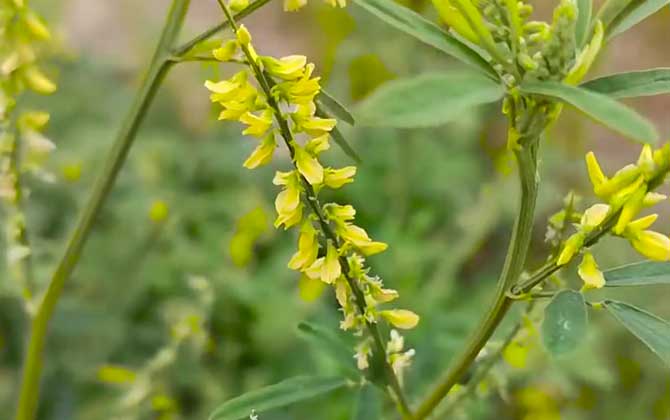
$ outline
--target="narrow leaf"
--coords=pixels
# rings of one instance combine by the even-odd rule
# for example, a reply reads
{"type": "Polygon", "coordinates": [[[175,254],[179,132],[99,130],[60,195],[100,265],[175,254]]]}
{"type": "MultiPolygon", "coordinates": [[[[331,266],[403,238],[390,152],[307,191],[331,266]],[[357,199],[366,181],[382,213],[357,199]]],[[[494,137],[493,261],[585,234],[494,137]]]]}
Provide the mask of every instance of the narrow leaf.
{"type": "Polygon", "coordinates": [[[599,10],[595,20],[601,20],[605,28],[606,33],[610,34],[610,31],[612,24],[619,15],[624,12],[631,3],[635,1],[641,1],[639,0],[606,0],[605,2],[599,10]]]}
{"type": "MultiPolygon", "coordinates": [[[[362,163],[361,159],[357,153],[344,137],[340,131],[337,126],[331,130],[330,135],[337,145],[342,149],[344,153],[357,163],[362,163]]],[[[321,118],[331,118],[331,115],[324,110],[322,106],[317,103],[316,106],[316,115],[321,118]]]]}
{"type": "Polygon", "coordinates": [[[655,353],[670,367],[670,323],[648,312],[626,303],[614,301],[606,301],[603,306],[625,327],[651,350],[655,353]]]}
{"type": "Polygon", "coordinates": [[[588,317],[585,302],[582,294],[572,290],[564,290],[557,294],[546,308],[541,330],[543,342],[547,350],[554,355],[559,355],[567,353],[575,349],[583,339],[587,330],[588,317]]]}
{"type": "Polygon", "coordinates": [[[614,98],[624,98],[646,96],[650,96],[670,93],[670,68],[658,68],[649,70],[628,72],[609,75],[592,80],[582,84],[581,87],[592,91],[607,95],[614,98]]]}
{"type": "Polygon", "coordinates": [[[345,106],[343,105],[335,98],[327,92],[321,88],[319,95],[317,99],[317,104],[321,107],[326,108],[334,116],[340,120],[347,122],[350,125],[354,125],[355,121],[353,116],[345,106]]]}
{"type": "Polygon", "coordinates": [[[320,351],[326,354],[340,365],[345,368],[348,372],[358,374],[359,371],[355,368],[353,352],[350,346],[345,343],[337,334],[330,330],[318,325],[305,322],[301,322],[298,326],[299,336],[307,341],[320,351]]]}
{"type": "Polygon", "coordinates": [[[504,91],[502,86],[484,77],[474,74],[457,73],[447,74],[427,74],[409,79],[399,79],[388,82],[361,103],[357,110],[358,123],[365,125],[405,128],[430,127],[444,124],[462,116],[463,112],[475,106],[493,102],[502,98],[504,91]]]}
{"type": "Polygon", "coordinates": [[[638,23],[660,10],[665,6],[670,4],[670,0],[640,0],[631,3],[612,23],[608,31],[609,39],[626,31],[638,23]]]}
{"type": "Polygon", "coordinates": [[[604,95],[584,89],[567,85],[557,82],[534,82],[522,85],[522,90],[526,93],[541,95],[556,98],[575,107],[596,121],[633,140],[646,143],[655,143],[658,138],[658,134],[652,124],[633,110],[622,104],[604,95]]]}
{"type": "Polygon", "coordinates": [[[577,0],[578,16],[575,28],[576,43],[579,48],[583,47],[587,40],[588,36],[588,31],[590,27],[591,18],[592,12],[593,0],[577,0]]]}
{"type": "Polygon", "coordinates": [[[219,406],[210,416],[209,420],[237,420],[249,417],[253,410],[258,413],[272,409],[282,407],[330,392],[346,385],[347,381],[343,378],[335,377],[302,376],[292,378],[243,395],[232,399],[219,406]]]}
{"type": "Polygon", "coordinates": [[[606,287],[635,286],[639,286],[665,284],[670,284],[670,262],[643,261],[637,263],[629,264],[604,271],[606,283],[606,287]]]}
{"type": "Polygon", "coordinates": [[[379,390],[369,383],[366,383],[361,387],[357,396],[357,400],[354,409],[353,420],[378,420],[382,419],[382,401],[379,390]]]}
{"type": "Polygon", "coordinates": [[[473,67],[495,80],[499,78],[491,66],[476,52],[431,22],[411,10],[396,3],[392,0],[353,0],[356,4],[385,22],[399,30],[473,67]]]}

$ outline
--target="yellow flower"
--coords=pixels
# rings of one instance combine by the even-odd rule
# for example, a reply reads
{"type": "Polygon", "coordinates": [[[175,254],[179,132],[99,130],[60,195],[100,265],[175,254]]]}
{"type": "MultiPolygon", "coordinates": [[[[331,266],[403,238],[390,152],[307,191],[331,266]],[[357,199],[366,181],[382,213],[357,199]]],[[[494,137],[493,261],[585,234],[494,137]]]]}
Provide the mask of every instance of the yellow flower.
{"type": "Polygon", "coordinates": [[[352,166],[348,166],[340,169],[326,168],[324,174],[324,184],[331,188],[336,189],[353,182],[353,178],[356,173],[356,167],[352,166]]]}
{"type": "Polygon", "coordinates": [[[251,36],[248,30],[244,24],[240,24],[240,25],[236,33],[237,38],[240,44],[241,45],[245,46],[249,46],[251,42],[251,36]]]}
{"type": "Polygon", "coordinates": [[[333,7],[338,7],[342,8],[346,7],[346,0],[325,0],[326,4],[327,4],[333,7]]]}
{"type": "Polygon", "coordinates": [[[349,205],[340,205],[333,203],[329,203],[323,207],[328,218],[333,221],[337,223],[342,223],[346,221],[353,220],[355,216],[356,212],[353,206],[349,205]]]}
{"type": "Polygon", "coordinates": [[[650,207],[660,203],[661,202],[668,198],[667,197],[666,195],[654,192],[648,192],[645,196],[643,200],[643,207],[650,207]]]}
{"type": "Polygon", "coordinates": [[[630,233],[629,240],[632,246],[642,255],[652,260],[659,261],[666,261],[670,260],[670,238],[658,232],[647,230],[635,231],[630,233]]]}
{"type": "Polygon", "coordinates": [[[574,256],[581,248],[584,242],[585,238],[585,233],[580,231],[574,234],[567,239],[561,252],[559,256],[556,264],[560,266],[564,265],[570,262],[574,256]]]}
{"type": "Polygon", "coordinates": [[[262,137],[272,125],[272,117],[273,113],[271,109],[268,108],[259,115],[254,114],[248,111],[241,116],[239,120],[241,122],[249,126],[241,133],[243,134],[258,137],[262,137]]]}
{"type": "Polygon", "coordinates": [[[323,168],[316,158],[309,153],[303,148],[296,144],[294,144],[294,157],[296,166],[300,172],[311,185],[321,184],[323,182],[324,174],[324,170],[323,168]]]}
{"type": "Polygon", "coordinates": [[[319,258],[306,270],[306,274],[311,278],[315,279],[319,279],[325,283],[332,284],[341,276],[342,272],[338,252],[334,245],[329,240],[327,247],[326,256],[319,258]]]}
{"type": "Polygon", "coordinates": [[[582,80],[588,71],[590,69],[602,46],[604,37],[604,27],[602,21],[598,20],[596,23],[593,36],[590,42],[580,53],[575,61],[575,63],[564,80],[564,83],[571,85],[576,85],[582,80]]]}
{"type": "Polygon", "coordinates": [[[623,206],[620,216],[613,230],[614,234],[622,234],[627,226],[638,213],[639,213],[643,206],[643,201],[647,191],[646,192],[646,186],[636,190],[623,206]]]}
{"type": "Polygon", "coordinates": [[[35,92],[41,94],[46,95],[51,94],[55,92],[57,88],[55,84],[35,66],[30,66],[24,73],[24,79],[28,87],[35,92]]]}
{"type": "Polygon", "coordinates": [[[49,30],[39,17],[31,11],[28,10],[24,15],[24,21],[26,26],[33,36],[41,40],[46,40],[50,39],[51,35],[49,30]]]}
{"type": "Polygon", "coordinates": [[[329,134],[325,134],[318,137],[309,140],[305,146],[306,151],[313,155],[317,155],[330,148],[329,138],[329,134]]]}
{"type": "Polygon", "coordinates": [[[587,289],[596,289],[604,287],[605,283],[605,279],[603,273],[599,269],[597,264],[593,256],[590,252],[586,252],[578,269],[578,273],[580,277],[584,282],[584,287],[587,289]]]}
{"type": "Polygon", "coordinates": [[[290,172],[277,172],[273,180],[274,185],[282,185],[286,187],[277,196],[275,202],[275,207],[278,213],[278,217],[275,222],[275,228],[283,224],[286,229],[301,221],[303,205],[300,201],[300,197],[301,189],[300,182],[295,171],[290,172]]]}
{"type": "Polygon", "coordinates": [[[299,78],[303,75],[304,69],[307,63],[307,58],[302,55],[291,55],[278,59],[268,56],[261,57],[261,62],[263,63],[265,70],[273,76],[286,80],[293,80],[299,78]]]}
{"type": "Polygon", "coordinates": [[[653,174],[655,167],[652,148],[649,144],[645,144],[643,147],[637,162],[637,166],[640,168],[646,179],[650,179],[653,174]]]}
{"type": "Polygon", "coordinates": [[[595,154],[591,151],[586,154],[586,160],[587,168],[590,180],[594,188],[594,190],[599,188],[608,180],[604,174],[595,156],[595,154]]]}
{"type": "MultiPolygon", "coordinates": [[[[314,70],[314,63],[308,63],[305,67],[302,76],[298,79],[280,83],[275,88],[285,97],[288,102],[304,106],[313,105],[314,98],[320,91],[320,77],[311,77],[314,70]]],[[[313,115],[314,111],[312,110],[308,115],[313,115]]]]}
{"type": "Polygon", "coordinates": [[[236,54],[238,47],[238,42],[235,40],[228,40],[222,44],[219,48],[213,50],[212,55],[218,60],[224,62],[228,61],[236,54]]]}
{"type": "Polygon", "coordinates": [[[344,240],[352,244],[362,252],[365,256],[373,255],[385,251],[388,246],[386,243],[372,241],[365,230],[352,224],[347,223],[337,226],[337,230],[344,240]]]}
{"type": "Polygon", "coordinates": [[[418,315],[413,312],[408,310],[398,309],[394,309],[390,310],[382,310],[379,314],[390,323],[396,327],[402,329],[411,329],[415,327],[418,323],[420,319],[418,315]]]}
{"type": "Polygon", "coordinates": [[[307,4],[307,0],[284,0],[284,11],[289,12],[296,11],[303,7],[307,4]]]}
{"type": "Polygon", "coordinates": [[[303,223],[298,243],[298,252],[295,253],[288,263],[288,267],[294,270],[300,270],[312,265],[317,258],[319,248],[316,231],[313,226],[311,221],[308,220],[303,223]]]}
{"type": "Polygon", "coordinates": [[[640,171],[637,166],[630,164],[616,172],[614,176],[599,186],[594,186],[594,191],[597,196],[605,200],[612,198],[614,200],[614,195],[621,197],[634,192],[644,180],[644,178],[640,176],[640,171]]]}
{"type": "Polygon", "coordinates": [[[610,210],[610,206],[605,204],[595,204],[586,210],[583,215],[581,219],[580,225],[585,228],[589,230],[599,226],[603,221],[608,214],[610,210]]]}
{"type": "Polygon", "coordinates": [[[266,164],[272,160],[273,153],[275,149],[276,145],[275,136],[273,132],[272,132],[264,138],[261,143],[252,153],[247,159],[244,163],[243,166],[249,169],[253,169],[266,164]]]}
{"type": "Polygon", "coordinates": [[[633,234],[633,232],[648,229],[656,220],[658,216],[657,214],[652,214],[647,216],[646,216],[631,222],[626,226],[626,230],[624,234],[626,236],[633,234]]]}
{"type": "Polygon", "coordinates": [[[230,0],[229,5],[232,10],[236,12],[238,12],[246,8],[249,4],[249,0],[230,0]]]}

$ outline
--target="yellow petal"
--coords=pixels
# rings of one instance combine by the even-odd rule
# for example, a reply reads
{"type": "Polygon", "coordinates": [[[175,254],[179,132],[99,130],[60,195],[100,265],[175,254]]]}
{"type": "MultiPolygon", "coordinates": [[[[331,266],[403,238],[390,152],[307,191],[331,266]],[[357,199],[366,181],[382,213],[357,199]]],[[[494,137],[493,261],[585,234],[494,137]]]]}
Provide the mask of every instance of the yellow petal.
{"type": "Polygon", "coordinates": [[[222,44],[220,48],[214,49],[211,54],[218,60],[224,62],[228,61],[234,56],[237,51],[238,45],[237,41],[233,40],[228,40],[222,44]]]}
{"type": "Polygon", "coordinates": [[[272,160],[273,153],[276,147],[275,138],[273,133],[272,133],[264,139],[261,143],[252,153],[244,163],[243,166],[249,169],[253,169],[266,164],[272,160]]]}
{"type": "Polygon", "coordinates": [[[594,288],[592,289],[602,288],[605,284],[605,279],[603,273],[599,269],[597,264],[593,256],[590,252],[584,254],[581,264],[579,264],[578,273],[580,277],[584,282],[586,288],[594,288]]]}
{"type": "Polygon", "coordinates": [[[355,175],[357,170],[355,166],[348,166],[340,169],[327,168],[324,173],[324,184],[331,188],[336,189],[341,187],[346,184],[353,182],[353,178],[355,175]]]}
{"type": "Polygon", "coordinates": [[[391,310],[385,310],[380,312],[380,315],[384,318],[390,323],[396,327],[402,329],[411,329],[415,327],[418,323],[420,319],[418,315],[413,312],[408,310],[398,309],[391,310]]]}
{"type": "Polygon", "coordinates": [[[236,33],[237,38],[240,44],[246,46],[248,46],[251,42],[251,36],[248,30],[244,24],[240,24],[240,25],[236,33]]]}
{"type": "Polygon", "coordinates": [[[323,293],[326,287],[325,283],[315,279],[312,279],[305,275],[300,278],[298,286],[299,290],[299,295],[302,300],[306,302],[312,302],[318,299],[323,293]]]}
{"type": "Polygon", "coordinates": [[[238,12],[246,8],[249,4],[249,0],[230,0],[229,5],[232,10],[236,12],[238,12]]]}
{"type": "Polygon", "coordinates": [[[583,215],[580,224],[585,227],[590,228],[594,228],[600,225],[610,211],[610,206],[605,204],[595,204],[586,210],[583,215]]]}
{"type": "Polygon", "coordinates": [[[591,151],[586,154],[586,161],[589,177],[594,188],[597,188],[604,183],[607,179],[603,173],[601,168],[596,158],[594,153],[591,151]]]}
{"type": "Polygon", "coordinates": [[[323,168],[316,158],[311,155],[299,146],[295,146],[294,150],[295,150],[294,158],[297,167],[300,172],[311,185],[321,184],[323,182],[324,172],[323,168]]]}
{"type": "Polygon", "coordinates": [[[636,191],[626,202],[623,207],[616,225],[613,229],[614,233],[619,235],[623,233],[626,227],[639,212],[642,208],[644,198],[646,194],[646,185],[636,191]]]}
{"type": "Polygon", "coordinates": [[[284,11],[290,12],[299,10],[307,4],[307,0],[284,0],[284,11]]]}
{"type": "Polygon", "coordinates": [[[635,236],[630,239],[631,244],[640,254],[652,260],[659,261],[666,261],[670,260],[670,238],[660,233],[653,231],[646,230],[637,233],[635,236]]]}
{"type": "Polygon", "coordinates": [[[585,238],[585,234],[582,232],[577,232],[571,236],[567,239],[559,256],[556,264],[560,266],[564,265],[570,262],[574,256],[581,248],[584,242],[585,238]]]}
{"type": "Polygon", "coordinates": [[[56,91],[57,88],[55,84],[35,66],[31,66],[24,74],[25,80],[29,88],[37,93],[45,95],[51,94],[56,91]]]}
{"type": "Polygon", "coordinates": [[[339,255],[335,246],[330,243],[328,245],[327,252],[322,270],[322,275],[321,280],[327,284],[331,284],[335,282],[339,278],[341,274],[341,268],[339,260],[339,255]]]}
{"type": "Polygon", "coordinates": [[[576,85],[583,79],[595,60],[603,44],[604,32],[604,28],[602,23],[599,19],[595,25],[593,37],[589,43],[581,52],[577,58],[573,66],[568,73],[563,82],[570,85],[576,85]]]}
{"type": "Polygon", "coordinates": [[[647,229],[655,222],[658,217],[658,214],[653,214],[646,216],[631,222],[627,225],[625,235],[630,236],[634,232],[635,232],[647,229]]]}

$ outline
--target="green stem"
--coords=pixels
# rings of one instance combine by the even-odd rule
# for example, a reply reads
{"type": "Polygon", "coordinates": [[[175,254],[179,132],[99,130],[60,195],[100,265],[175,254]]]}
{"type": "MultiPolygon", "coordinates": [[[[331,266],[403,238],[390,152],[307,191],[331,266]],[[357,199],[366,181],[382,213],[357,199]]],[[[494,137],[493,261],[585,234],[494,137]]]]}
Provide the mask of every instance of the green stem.
{"type": "Polygon", "coordinates": [[[506,314],[513,301],[506,294],[509,287],[521,274],[524,266],[531,238],[538,187],[536,175],[537,167],[537,137],[529,140],[523,147],[516,151],[521,189],[521,200],[519,210],[512,234],[504,266],[498,281],[493,301],[484,317],[460,354],[454,359],[441,380],[418,409],[414,419],[421,420],[428,417],[457,382],[465,374],[506,314]]]}
{"type": "Polygon", "coordinates": [[[44,350],[48,325],[64,286],[79,261],[83,248],[95,222],[96,218],[109,194],[136,136],[139,127],[159,87],[172,65],[168,60],[171,54],[171,49],[182,25],[190,0],[173,0],[169,13],[158,44],[144,80],[140,89],[103,167],[102,171],[96,180],[92,193],[67,244],[65,251],[53,275],[43,298],[32,321],[27,353],[24,363],[22,383],[20,389],[16,420],[31,420],[35,418],[38,403],[39,385],[43,363],[42,359],[44,350]]]}

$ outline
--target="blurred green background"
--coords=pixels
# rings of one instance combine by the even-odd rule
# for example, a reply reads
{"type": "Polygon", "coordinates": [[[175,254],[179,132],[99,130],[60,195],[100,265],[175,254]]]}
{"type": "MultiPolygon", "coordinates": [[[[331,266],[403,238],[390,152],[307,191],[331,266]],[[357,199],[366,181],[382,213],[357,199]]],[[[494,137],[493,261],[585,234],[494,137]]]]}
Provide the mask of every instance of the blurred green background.
{"type": "MultiPolygon", "coordinates": [[[[170,74],[141,129],[135,145],[51,324],[39,419],[204,419],[220,403],[243,392],[299,374],[337,372],[338,368],[321,349],[302,338],[296,327],[304,319],[336,332],[339,319],[334,295],[298,289],[298,274],[285,267],[295,247],[295,234],[273,230],[274,170],[287,169],[287,155],[254,172],[241,166],[253,146],[235,123],[216,122],[202,81],[237,70],[194,63],[180,65],[170,74]],[[192,333],[176,346],[177,337],[183,326],[192,333]],[[168,205],[169,217],[161,220],[159,202],[168,205]]],[[[358,208],[358,223],[391,248],[370,261],[374,271],[401,294],[400,305],[415,311],[423,318],[418,328],[406,334],[406,345],[418,351],[404,384],[411,399],[419,399],[459,348],[485,308],[502,264],[515,209],[516,178],[504,154],[505,122],[496,108],[475,109],[457,122],[438,129],[393,130],[341,127],[363,160],[355,183],[326,197],[358,208]]],[[[137,87],[169,4],[168,0],[90,2],[85,0],[33,1],[33,7],[46,17],[58,38],[48,70],[59,82],[59,92],[48,98],[30,97],[30,104],[53,113],[48,134],[59,147],[48,167],[57,176],[54,184],[28,178],[30,193],[28,212],[37,282],[44,286],[137,87]]],[[[474,400],[452,418],[477,419],[670,419],[670,373],[661,361],[604,314],[593,313],[587,342],[576,352],[560,359],[547,356],[539,343],[532,346],[526,368],[514,368],[502,362],[474,400]]],[[[356,8],[332,9],[314,0],[301,12],[287,15],[275,1],[247,21],[260,53],[273,55],[304,54],[315,62],[329,93],[351,106],[390,79],[455,68],[458,64],[388,27],[356,8]]],[[[549,249],[544,240],[547,217],[560,208],[563,196],[572,188],[589,204],[592,200],[582,156],[594,149],[609,172],[637,159],[638,148],[568,109],[541,146],[541,196],[529,268],[540,266],[549,249]]],[[[599,60],[595,74],[668,66],[667,30],[670,12],[667,8],[619,38],[599,60]]],[[[12,418],[27,324],[10,277],[3,275],[0,282],[0,419],[12,418]]],[[[341,391],[288,409],[259,413],[262,420],[351,418],[356,393],[341,391]]],[[[670,319],[669,290],[660,288],[608,292],[670,319]]],[[[670,136],[670,97],[655,97],[628,102],[653,121],[665,137],[670,136]]],[[[183,39],[217,23],[216,1],[193,1],[183,39]]],[[[607,268],[637,259],[625,243],[610,238],[597,246],[600,265],[607,268]]],[[[324,158],[342,166],[350,160],[335,147],[324,158]]],[[[434,18],[429,2],[417,1],[406,5],[434,18]]],[[[555,3],[537,4],[540,15],[555,3]]],[[[565,278],[577,285],[572,270],[566,270],[565,278]]]]}

